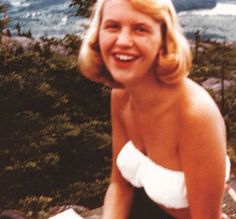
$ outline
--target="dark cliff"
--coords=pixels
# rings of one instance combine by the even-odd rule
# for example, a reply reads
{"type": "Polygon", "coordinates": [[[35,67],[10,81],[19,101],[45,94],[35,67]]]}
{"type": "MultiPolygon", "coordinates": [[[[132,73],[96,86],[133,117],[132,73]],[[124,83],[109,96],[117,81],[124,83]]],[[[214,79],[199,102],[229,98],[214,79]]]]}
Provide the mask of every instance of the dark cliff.
{"type": "Polygon", "coordinates": [[[215,7],[217,2],[216,0],[197,0],[199,1],[193,0],[172,0],[174,4],[176,9],[178,12],[188,10],[198,9],[211,8],[215,7]]]}

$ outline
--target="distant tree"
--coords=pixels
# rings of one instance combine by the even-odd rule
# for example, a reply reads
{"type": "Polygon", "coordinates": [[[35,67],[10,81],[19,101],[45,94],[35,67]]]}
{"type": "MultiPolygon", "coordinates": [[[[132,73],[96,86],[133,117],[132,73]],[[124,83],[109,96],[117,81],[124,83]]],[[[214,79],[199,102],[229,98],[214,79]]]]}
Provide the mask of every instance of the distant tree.
{"type": "Polygon", "coordinates": [[[2,35],[5,28],[6,30],[9,21],[9,17],[7,15],[7,6],[4,4],[0,4],[0,73],[1,71],[1,65],[6,63],[5,47],[6,46],[2,45],[2,35]]]}
{"type": "Polygon", "coordinates": [[[6,28],[9,21],[9,19],[6,13],[7,13],[7,6],[3,4],[0,4],[0,38],[1,40],[2,33],[5,28],[6,28]]]}
{"type": "Polygon", "coordinates": [[[32,33],[31,29],[29,29],[26,35],[27,35],[28,38],[32,38],[32,33]]]}
{"type": "Polygon", "coordinates": [[[30,28],[28,31],[29,32],[20,32],[20,35],[19,35],[19,31],[18,34],[19,36],[22,36],[29,38],[32,38],[32,33],[30,28]]]}
{"type": "Polygon", "coordinates": [[[9,37],[13,36],[12,35],[10,30],[8,29],[7,29],[5,34],[9,37]]]}
{"type": "Polygon", "coordinates": [[[91,8],[95,2],[97,0],[71,0],[71,2],[70,6],[72,7],[76,7],[77,9],[77,15],[80,16],[89,17],[91,13],[91,8]]]}
{"type": "Polygon", "coordinates": [[[198,61],[198,55],[200,40],[200,31],[198,30],[194,33],[195,41],[195,50],[194,59],[194,63],[197,63],[198,61]]]}
{"type": "Polygon", "coordinates": [[[21,27],[19,23],[16,24],[17,35],[20,36],[21,34],[21,27]]]}

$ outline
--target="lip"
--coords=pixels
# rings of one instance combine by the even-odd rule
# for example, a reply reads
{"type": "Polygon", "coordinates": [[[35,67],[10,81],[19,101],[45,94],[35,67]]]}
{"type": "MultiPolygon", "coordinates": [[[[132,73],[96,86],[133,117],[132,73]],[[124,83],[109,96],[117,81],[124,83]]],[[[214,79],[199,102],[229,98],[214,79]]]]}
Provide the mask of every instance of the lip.
{"type": "Polygon", "coordinates": [[[139,57],[139,55],[135,53],[130,52],[118,51],[113,51],[112,53],[113,57],[115,55],[123,55],[137,57],[135,58],[139,57]]]}
{"type": "Polygon", "coordinates": [[[112,54],[113,60],[114,58],[115,63],[127,65],[135,62],[139,57],[139,55],[132,53],[123,52],[115,51],[117,52],[113,52],[112,54]]]}

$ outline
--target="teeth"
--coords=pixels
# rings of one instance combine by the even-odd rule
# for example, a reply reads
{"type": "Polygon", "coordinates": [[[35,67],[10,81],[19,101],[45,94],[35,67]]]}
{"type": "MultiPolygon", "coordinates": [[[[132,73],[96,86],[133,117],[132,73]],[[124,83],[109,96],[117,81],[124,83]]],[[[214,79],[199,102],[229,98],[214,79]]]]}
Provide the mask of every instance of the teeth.
{"type": "Polygon", "coordinates": [[[120,60],[123,61],[129,61],[134,59],[136,57],[129,55],[125,55],[117,54],[115,57],[120,60]]]}

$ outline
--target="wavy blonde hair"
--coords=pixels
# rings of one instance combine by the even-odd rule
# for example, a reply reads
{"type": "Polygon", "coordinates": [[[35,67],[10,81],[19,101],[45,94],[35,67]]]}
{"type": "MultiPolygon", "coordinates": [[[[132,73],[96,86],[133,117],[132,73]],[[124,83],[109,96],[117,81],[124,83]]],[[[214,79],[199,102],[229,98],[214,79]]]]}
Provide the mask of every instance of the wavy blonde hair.
{"type": "MultiPolygon", "coordinates": [[[[158,22],[161,22],[162,40],[163,44],[156,61],[155,71],[159,80],[166,84],[172,84],[176,83],[189,73],[191,66],[192,60],[190,48],[186,38],[183,34],[177,16],[176,12],[172,3],[170,0],[126,0],[131,3],[133,7],[139,11],[148,15],[158,22]]],[[[106,68],[101,56],[98,41],[99,30],[102,19],[102,13],[104,5],[107,0],[98,0],[95,5],[91,18],[90,25],[85,35],[80,49],[78,61],[81,72],[88,78],[94,81],[101,82],[110,86],[116,86],[117,84],[113,79],[111,75],[106,68]]]]}

